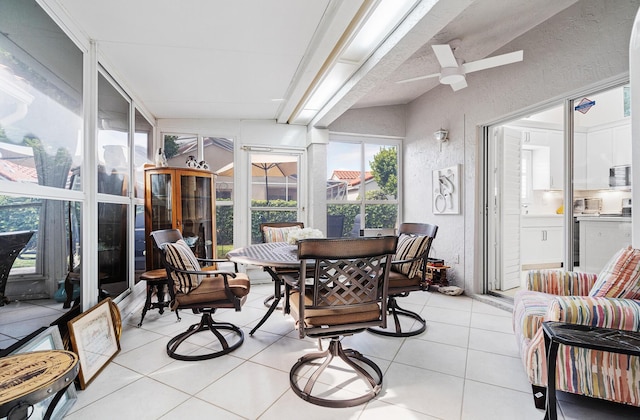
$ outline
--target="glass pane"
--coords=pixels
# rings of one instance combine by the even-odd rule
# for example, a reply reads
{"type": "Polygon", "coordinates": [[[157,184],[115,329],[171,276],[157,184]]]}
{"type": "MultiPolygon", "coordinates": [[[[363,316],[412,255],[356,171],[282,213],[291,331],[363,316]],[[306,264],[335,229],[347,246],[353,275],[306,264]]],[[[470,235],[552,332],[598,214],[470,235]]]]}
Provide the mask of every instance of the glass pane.
{"type": "Polygon", "coordinates": [[[171,178],[171,174],[150,174],[151,202],[150,204],[152,209],[151,213],[153,216],[151,223],[150,231],[169,229],[173,227],[172,189],[171,178]]]}
{"type": "Polygon", "coordinates": [[[362,145],[358,143],[329,142],[327,153],[327,172],[329,179],[327,182],[327,200],[357,200],[361,199],[360,192],[363,160],[362,155],[362,145]]]}
{"type": "Polygon", "coordinates": [[[373,143],[364,140],[352,143],[333,141],[328,145],[327,168],[329,176],[327,183],[328,218],[327,226],[333,236],[336,223],[342,223],[343,236],[358,236],[363,233],[362,229],[394,229],[397,223],[398,211],[398,149],[396,145],[373,143]],[[352,201],[355,206],[335,206],[341,201],[352,201]],[[345,212],[343,222],[331,216],[345,212]],[[386,200],[389,204],[379,203],[386,200]],[[340,208],[347,211],[338,210],[340,208]]]}
{"type": "Polygon", "coordinates": [[[139,280],[139,273],[146,271],[145,248],[146,243],[145,239],[145,220],[144,205],[136,205],[135,208],[134,247],[134,258],[135,264],[134,269],[136,273],[136,284],[139,280]]]}
{"type": "Polygon", "coordinates": [[[182,216],[182,232],[185,242],[190,246],[197,258],[212,258],[213,252],[213,226],[214,222],[211,204],[213,199],[211,181],[209,177],[191,176],[186,176],[182,175],[180,180],[182,205],[181,204],[182,216]]]}
{"type": "Polygon", "coordinates": [[[251,239],[252,243],[259,243],[263,240],[259,230],[260,223],[271,222],[291,222],[298,221],[298,174],[299,156],[279,153],[250,153],[251,169],[251,216],[252,222],[251,239]]]}
{"type": "Polygon", "coordinates": [[[102,74],[99,74],[98,89],[98,148],[97,146],[99,164],[98,169],[98,193],[126,196],[128,192],[128,185],[127,178],[129,171],[129,164],[128,160],[129,152],[129,104],[102,74]]]}
{"type": "Polygon", "coordinates": [[[165,134],[163,137],[164,143],[164,151],[169,167],[186,167],[186,162],[190,155],[196,159],[198,158],[197,141],[198,137],[192,134],[174,135],[165,134]]]}
{"type": "Polygon", "coordinates": [[[233,184],[234,147],[232,139],[213,137],[204,137],[203,141],[205,161],[209,164],[210,169],[217,174],[215,185],[216,193],[216,237],[217,249],[216,258],[223,258],[233,247],[233,184]]]}
{"type": "Polygon", "coordinates": [[[70,167],[81,164],[82,138],[82,79],[83,57],[81,52],[35,2],[31,1],[2,2],[0,18],[0,178],[8,181],[34,183],[59,188],[66,188],[70,167]]]}
{"type": "Polygon", "coordinates": [[[397,148],[394,146],[367,144],[365,146],[365,187],[367,200],[393,200],[397,199],[398,193],[398,161],[397,148]]]}
{"type": "Polygon", "coordinates": [[[128,240],[127,219],[127,205],[110,203],[98,203],[98,267],[97,272],[101,297],[111,296],[116,297],[127,289],[128,268],[127,247],[128,240]]]}
{"type": "Polygon", "coordinates": [[[632,225],[631,220],[631,187],[630,183],[631,165],[631,128],[628,86],[619,86],[609,90],[574,100],[574,198],[573,202],[574,222],[574,239],[573,244],[574,269],[585,272],[598,273],[619,249],[631,244],[632,225]]]}
{"type": "Polygon", "coordinates": [[[280,211],[258,210],[252,210],[251,239],[251,244],[262,243],[262,236],[259,228],[261,223],[272,222],[298,222],[297,211],[280,211]]]}
{"type": "Polygon", "coordinates": [[[327,237],[338,237],[333,233],[339,231],[340,219],[342,223],[342,231],[339,237],[356,237],[360,236],[360,229],[362,228],[360,224],[360,206],[356,204],[349,204],[343,205],[331,204],[327,206],[327,237]]]}
{"type": "Polygon", "coordinates": [[[252,205],[257,206],[288,207],[297,207],[298,177],[298,157],[293,155],[277,154],[273,153],[269,154],[261,154],[251,153],[252,205]]]}
{"type": "Polygon", "coordinates": [[[379,204],[375,205],[365,205],[365,229],[395,229],[397,222],[397,204],[379,204]]]}
{"type": "Polygon", "coordinates": [[[152,143],[153,139],[153,127],[141,113],[136,108],[135,113],[134,155],[134,167],[135,173],[134,194],[136,198],[144,198],[144,166],[148,163],[153,163],[152,143]]]}
{"type": "MultiPolygon", "coordinates": [[[[5,265],[2,270],[7,277],[0,277],[0,295],[5,295],[9,300],[54,299],[62,303],[67,299],[64,293],[64,277],[60,278],[33,277],[33,274],[42,273],[42,267],[46,265],[64,273],[74,271],[79,274],[81,250],[80,245],[80,203],[19,197],[0,196],[0,264],[5,265]],[[43,252],[45,242],[57,243],[62,247],[55,252],[43,252]],[[29,281],[25,281],[25,276],[30,276],[29,281]],[[51,290],[56,291],[52,296],[51,290]]],[[[74,282],[73,299],[79,296],[79,282],[74,282]]]]}
{"type": "Polygon", "coordinates": [[[13,263],[12,267],[5,267],[11,269],[9,275],[19,275],[37,272],[38,246],[38,232],[40,228],[40,218],[43,206],[43,200],[39,199],[20,197],[0,196],[0,233],[30,231],[34,233],[23,246],[13,263]]]}

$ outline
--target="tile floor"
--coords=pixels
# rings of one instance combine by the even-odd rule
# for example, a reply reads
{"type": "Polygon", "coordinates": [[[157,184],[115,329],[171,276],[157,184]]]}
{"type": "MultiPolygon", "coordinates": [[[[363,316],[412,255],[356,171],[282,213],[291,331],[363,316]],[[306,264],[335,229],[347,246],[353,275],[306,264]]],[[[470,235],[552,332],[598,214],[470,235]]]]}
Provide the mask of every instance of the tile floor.
{"type": "MultiPolygon", "coordinates": [[[[373,401],[357,407],[341,409],[325,408],[306,403],[289,389],[288,370],[303,353],[317,349],[315,340],[298,338],[291,318],[277,311],[252,337],[247,334],[264,313],[263,298],[272,292],[271,284],[253,285],[248,301],[240,313],[222,309],[216,318],[243,326],[245,341],[237,351],[219,358],[196,362],[181,362],[168,357],[164,348],[168,339],[198,320],[194,315],[181,311],[182,322],[177,323],[174,313],[169,312],[159,315],[157,309],[148,313],[141,328],[137,328],[142,303],[131,313],[123,314],[123,329],[120,352],[84,391],[78,391],[78,399],[65,418],[69,420],[132,419],[179,419],[202,418],[231,419],[286,419],[304,416],[305,420],[331,419],[543,419],[544,412],[534,407],[529,385],[522,367],[512,330],[511,313],[465,296],[448,296],[435,292],[413,293],[401,301],[403,306],[420,312],[427,320],[427,330],[419,336],[407,339],[382,337],[365,332],[345,339],[345,346],[355,348],[376,361],[385,373],[382,391],[373,401]]],[[[560,393],[559,419],[615,419],[640,418],[640,412],[634,408],[560,393]]],[[[209,343],[193,339],[193,351],[209,343]]],[[[10,335],[6,328],[0,334],[10,335]]]]}

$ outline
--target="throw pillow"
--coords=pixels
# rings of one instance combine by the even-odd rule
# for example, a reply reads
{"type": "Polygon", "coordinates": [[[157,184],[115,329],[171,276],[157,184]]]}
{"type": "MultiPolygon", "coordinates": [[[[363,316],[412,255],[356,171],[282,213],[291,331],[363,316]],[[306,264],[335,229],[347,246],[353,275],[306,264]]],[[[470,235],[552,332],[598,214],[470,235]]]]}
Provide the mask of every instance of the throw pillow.
{"type": "Polygon", "coordinates": [[[263,231],[265,243],[278,242],[288,242],[288,238],[289,232],[302,229],[298,226],[282,227],[274,227],[264,226],[263,231]]]}
{"type": "Polygon", "coordinates": [[[618,251],[597,276],[597,279],[588,296],[595,297],[623,298],[634,299],[640,299],[640,249],[634,249],[629,246],[618,251]]]}
{"type": "MultiPolygon", "coordinates": [[[[398,261],[405,260],[409,260],[418,257],[423,254],[431,239],[429,236],[413,236],[405,234],[401,234],[399,237],[396,253],[393,259],[398,261]]],[[[421,265],[422,261],[419,259],[411,262],[396,264],[392,264],[391,269],[392,270],[403,274],[409,278],[413,278],[417,273],[421,265]]]]}
{"type": "MultiPolygon", "coordinates": [[[[179,240],[174,243],[168,243],[164,244],[164,250],[168,263],[181,270],[194,271],[200,271],[201,268],[197,259],[189,247],[184,240],[179,240]]],[[[201,275],[184,273],[172,271],[171,274],[176,291],[186,294],[199,286],[201,281],[201,275]]]]}

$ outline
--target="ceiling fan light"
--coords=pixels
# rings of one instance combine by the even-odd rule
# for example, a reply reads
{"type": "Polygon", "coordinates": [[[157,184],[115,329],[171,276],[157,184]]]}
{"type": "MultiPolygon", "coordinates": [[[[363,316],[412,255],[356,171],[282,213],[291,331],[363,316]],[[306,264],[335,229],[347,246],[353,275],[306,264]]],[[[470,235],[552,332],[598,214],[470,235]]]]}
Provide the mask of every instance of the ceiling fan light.
{"type": "Polygon", "coordinates": [[[464,71],[461,66],[459,67],[446,67],[442,68],[441,73],[439,79],[440,83],[449,85],[461,82],[461,81],[465,80],[465,75],[464,71]]]}

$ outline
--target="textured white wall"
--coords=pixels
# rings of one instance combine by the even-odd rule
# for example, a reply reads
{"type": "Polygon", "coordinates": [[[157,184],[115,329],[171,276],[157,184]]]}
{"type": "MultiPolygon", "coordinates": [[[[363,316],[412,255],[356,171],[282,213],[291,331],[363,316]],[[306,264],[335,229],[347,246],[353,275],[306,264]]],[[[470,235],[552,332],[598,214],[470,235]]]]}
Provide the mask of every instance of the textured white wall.
{"type": "MultiPolygon", "coordinates": [[[[468,293],[482,293],[482,281],[478,268],[481,237],[478,221],[481,215],[478,192],[481,180],[477,160],[480,149],[480,127],[500,120],[517,112],[585,88],[628,72],[628,52],[631,29],[640,0],[615,1],[583,0],[518,38],[492,55],[524,49],[524,62],[470,74],[467,78],[469,87],[454,93],[448,86],[440,86],[407,105],[404,150],[404,190],[403,221],[437,223],[439,227],[433,254],[453,266],[449,275],[454,284],[465,288],[468,293]],[[434,215],[432,211],[431,171],[461,163],[464,181],[462,210],[460,215],[434,215]],[[441,127],[450,129],[449,142],[440,147],[431,135],[441,127]]],[[[347,113],[328,128],[332,131],[362,132],[379,135],[363,127],[379,127],[381,108],[376,108],[368,115],[365,109],[356,110],[358,114],[347,113]]],[[[399,127],[403,124],[399,121],[394,124],[386,123],[384,127],[399,127]]],[[[392,112],[389,117],[401,118],[402,113],[392,112]]]]}

